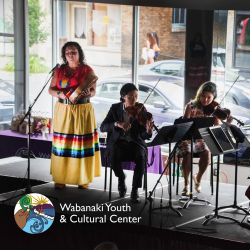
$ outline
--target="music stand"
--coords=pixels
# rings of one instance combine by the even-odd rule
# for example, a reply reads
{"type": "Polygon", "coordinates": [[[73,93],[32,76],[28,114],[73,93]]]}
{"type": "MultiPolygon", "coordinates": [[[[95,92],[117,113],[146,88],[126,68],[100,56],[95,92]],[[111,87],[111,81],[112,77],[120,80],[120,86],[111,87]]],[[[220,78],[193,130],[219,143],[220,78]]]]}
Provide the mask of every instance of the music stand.
{"type": "Polygon", "coordinates": [[[235,149],[239,149],[234,153],[236,154],[235,163],[235,177],[234,196],[234,202],[232,205],[219,207],[218,210],[224,209],[227,208],[233,208],[238,209],[249,215],[249,211],[248,211],[240,206],[237,205],[237,187],[238,169],[238,151],[240,150],[239,147],[239,143],[243,143],[244,145],[245,146],[250,147],[250,143],[242,132],[237,126],[230,124],[224,123],[226,124],[222,124],[221,126],[223,130],[226,134],[233,145],[234,145],[235,149]],[[235,138],[236,144],[233,142],[231,138],[232,136],[235,138]],[[229,133],[227,129],[228,126],[231,132],[231,136],[229,133]],[[233,127],[234,129],[231,128],[233,127]]]}
{"type": "Polygon", "coordinates": [[[145,203],[139,215],[140,216],[142,212],[148,203],[148,201],[150,202],[149,213],[149,226],[151,226],[152,220],[151,222],[152,211],[160,209],[161,211],[162,209],[162,205],[160,208],[156,208],[152,209],[152,203],[153,201],[152,196],[164,173],[169,166],[169,181],[170,179],[169,186],[169,205],[164,208],[169,209],[170,209],[177,213],[177,215],[181,217],[182,215],[177,209],[173,207],[172,202],[171,180],[171,161],[180,143],[181,142],[193,123],[194,122],[188,122],[188,123],[176,125],[162,127],[159,132],[152,142],[151,141],[150,146],[155,146],[169,143],[170,142],[177,142],[173,150],[169,156],[168,163],[161,174],[154,187],[149,193],[149,196],[146,198],[145,203]]]}
{"type": "MultiPolygon", "coordinates": [[[[216,193],[216,198],[215,211],[214,215],[210,217],[210,215],[205,216],[206,220],[201,224],[205,225],[210,221],[216,218],[220,218],[227,219],[231,220],[237,223],[239,223],[240,222],[235,219],[230,217],[224,216],[218,214],[218,210],[221,208],[218,208],[218,203],[219,185],[219,181],[220,161],[220,155],[230,152],[236,151],[236,146],[233,142],[230,137],[227,137],[227,138],[231,144],[232,148],[233,149],[226,150],[226,152],[222,145],[222,147],[221,148],[222,143],[221,141],[216,139],[215,135],[211,133],[210,128],[203,128],[199,129],[201,135],[211,152],[212,156],[216,156],[218,157],[217,162],[217,174],[216,193]]],[[[224,133],[224,128],[223,131],[224,133]]]]}
{"type": "Polygon", "coordinates": [[[178,200],[181,201],[186,201],[186,202],[183,206],[183,208],[187,208],[191,203],[197,201],[204,202],[208,205],[211,203],[206,200],[207,199],[199,199],[195,196],[193,196],[193,185],[192,181],[193,171],[193,141],[197,139],[202,139],[199,130],[201,128],[209,127],[213,126],[213,125],[215,121],[215,117],[195,117],[197,118],[180,119],[176,119],[174,123],[175,124],[179,124],[186,123],[192,121],[193,123],[192,127],[183,139],[184,140],[191,140],[191,163],[190,182],[190,193],[189,198],[187,197],[183,197],[178,200]]]}

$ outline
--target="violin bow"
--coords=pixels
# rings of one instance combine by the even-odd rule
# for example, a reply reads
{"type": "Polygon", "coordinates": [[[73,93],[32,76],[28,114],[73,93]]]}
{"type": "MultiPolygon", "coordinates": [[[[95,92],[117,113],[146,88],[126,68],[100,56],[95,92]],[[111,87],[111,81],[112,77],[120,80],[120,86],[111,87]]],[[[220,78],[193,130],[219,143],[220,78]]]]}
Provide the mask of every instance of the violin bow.
{"type": "MultiPolygon", "coordinates": [[[[234,82],[231,86],[229,90],[228,90],[226,94],[223,98],[219,104],[220,106],[221,104],[231,89],[237,81],[238,80],[240,76],[238,74],[238,76],[234,82]]],[[[244,123],[238,119],[232,116],[231,117],[236,120],[239,125],[240,123],[240,126],[244,126],[244,123]]],[[[225,123],[226,122],[222,121],[222,119],[219,119],[221,120],[224,125],[225,123]]]]}
{"type": "MultiPolygon", "coordinates": [[[[156,86],[157,86],[161,79],[162,78],[160,78],[157,83],[156,83],[154,87],[149,94],[145,100],[142,106],[138,111],[136,115],[137,116],[140,112],[144,106],[144,105],[154,90],[156,86]]],[[[131,126],[132,124],[135,119],[131,122],[131,126]]]]}
{"type": "Polygon", "coordinates": [[[226,94],[221,101],[219,105],[221,104],[231,89],[237,81],[240,76],[238,74],[238,76],[234,82],[231,86],[229,90],[228,90],[226,94]]]}

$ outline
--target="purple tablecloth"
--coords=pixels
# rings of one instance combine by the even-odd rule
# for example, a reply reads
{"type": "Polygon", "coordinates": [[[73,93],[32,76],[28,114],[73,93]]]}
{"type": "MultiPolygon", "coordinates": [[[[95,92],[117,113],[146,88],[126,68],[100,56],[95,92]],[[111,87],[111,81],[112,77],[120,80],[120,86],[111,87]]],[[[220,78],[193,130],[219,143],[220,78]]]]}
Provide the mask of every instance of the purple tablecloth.
{"type": "MultiPolygon", "coordinates": [[[[14,132],[10,130],[0,131],[0,159],[3,158],[15,156],[21,156],[23,153],[27,155],[27,135],[24,135],[17,132],[14,132]]],[[[42,158],[51,158],[52,144],[53,134],[49,134],[48,140],[43,140],[42,135],[35,136],[31,136],[30,145],[30,149],[33,154],[37,157],[42,158]]],[[[148,164],[152,163],[152,158],[154,158],[153,165],[148,167],[148,173],[155,173],[160,174],[163,169],[162,163],[161,150],[159,146],[153,147],[148,147],[148,164]]],[[[133,162],[123,162],[122,164],[124,169],[133,170],[135,165],[133,162]]],[[[101,151],[102,163],[103,167],[105,165],[104,158],[104,152],[105,148],[101,145],[101,151]]]]}
{"type": "MultiPolygon", "coordinates": [[[[7,131],[0,131],[0,158],[3,158],[15,156],[20,156],[24,153],[27,154],[27,135],[21,134],[17,132],[14,132],[10,130],[5,130],[7,131]]],[[[42,135],[35,136],[31,136],[30,145],[30,149],[33,154],[37,157],[42,158],[51,158],[52,142],[53,134],[49,134],[48,140],[43,140],[43,139],[42,135]]]]}
{"type": "MultiPolygon", "coordinates": [[[[163,170],[162,159],[161,154],[161,150],[160,146],[156,146],[152,147],[148,147],[148,164],[152,166],[148,166],[147,171],[149,173],[154,173],[161,174],[163,170]]],[[[123,169],[132,170],[134,170],[135,165],[134,162],[122,162],[122,165],[123,169]]],[[[101,154],[102,166],[105,166],[105,159],[104,155],[105,147],[103,146],[101,146],[101,154]]],[[[109,167],[109,162],[108,165],[109,167]]]]}

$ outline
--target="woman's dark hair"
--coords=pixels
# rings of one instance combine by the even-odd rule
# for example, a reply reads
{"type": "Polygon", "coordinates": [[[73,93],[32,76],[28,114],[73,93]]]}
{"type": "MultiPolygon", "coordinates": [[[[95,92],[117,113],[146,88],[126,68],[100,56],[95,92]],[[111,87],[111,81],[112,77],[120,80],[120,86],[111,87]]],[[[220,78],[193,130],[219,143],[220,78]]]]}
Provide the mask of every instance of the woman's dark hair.
{"type": "Polygon", "coordinates": [[[147,37],[151,46],[154,46],[156,43],[156,38],[151,34],[153,33],[147,33],[147,37]]]}
{"type": "Polygon", "coordinates": [[[198,107],[196,106],[200,105],[200,96],[205,92],[207,92],[212,93],[214,98],[213,99],[214,101],[217,97],[217,91],[216,84],[212,82],[206,82],[202,84],[197,91],[196,95],[194,99],[190,101],[194,103],[194,107],[198,107]]]}
{"type": "Polygon", "coordinates": [[[159,45],[159,39],[156,32],[154,32],[152,33],[156,40],[158,47],[159,45]]]}
{"type": "Polygon", "coordinates": [[[77,42],[70,41],[66,43],[65,43],[62,48],[61,51],[61,58],[62,58],[64,63],[67,64],[66,56],[65,55],[65,51],[68,46],[73,46],[77,48],[79,55],[79,62],[80,64],[84,64],[86,63],[85,60],[85,55],[81,47],[77,42]]]}
{"type": "Polygon", "coordinates": [[[130,83],[126,83],[121,89],[120,92],[121,98],[120,96],[120,101],[125,102],[125,100],[121,97],[127,95],[130,91],[137,90],[138,92],[138,90],[134,84],[130,83]]]}

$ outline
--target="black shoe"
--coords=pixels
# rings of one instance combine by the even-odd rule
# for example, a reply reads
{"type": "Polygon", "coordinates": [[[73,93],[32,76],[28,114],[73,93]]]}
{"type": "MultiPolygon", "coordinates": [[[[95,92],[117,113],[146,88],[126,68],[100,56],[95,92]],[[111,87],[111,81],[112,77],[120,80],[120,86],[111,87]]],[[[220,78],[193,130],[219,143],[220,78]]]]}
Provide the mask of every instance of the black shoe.
{"type": "Polygon", "coordinates": [[[140,201],[139,192],[138,194],[138,189],[134,189],[136,190],[132,190],[131,193],[131,198],[133,203],[139,203],[140,201]]]}
{"type": "Polygon", "coordinates": [[[125,175],[125,179],[123,181],[119,181],[118,185],[118,189],[120,197],[124,197],[125,196],[127,191],[127,187],[125,181],[127,176],[128,175],[124,174],[125,175]]]}

